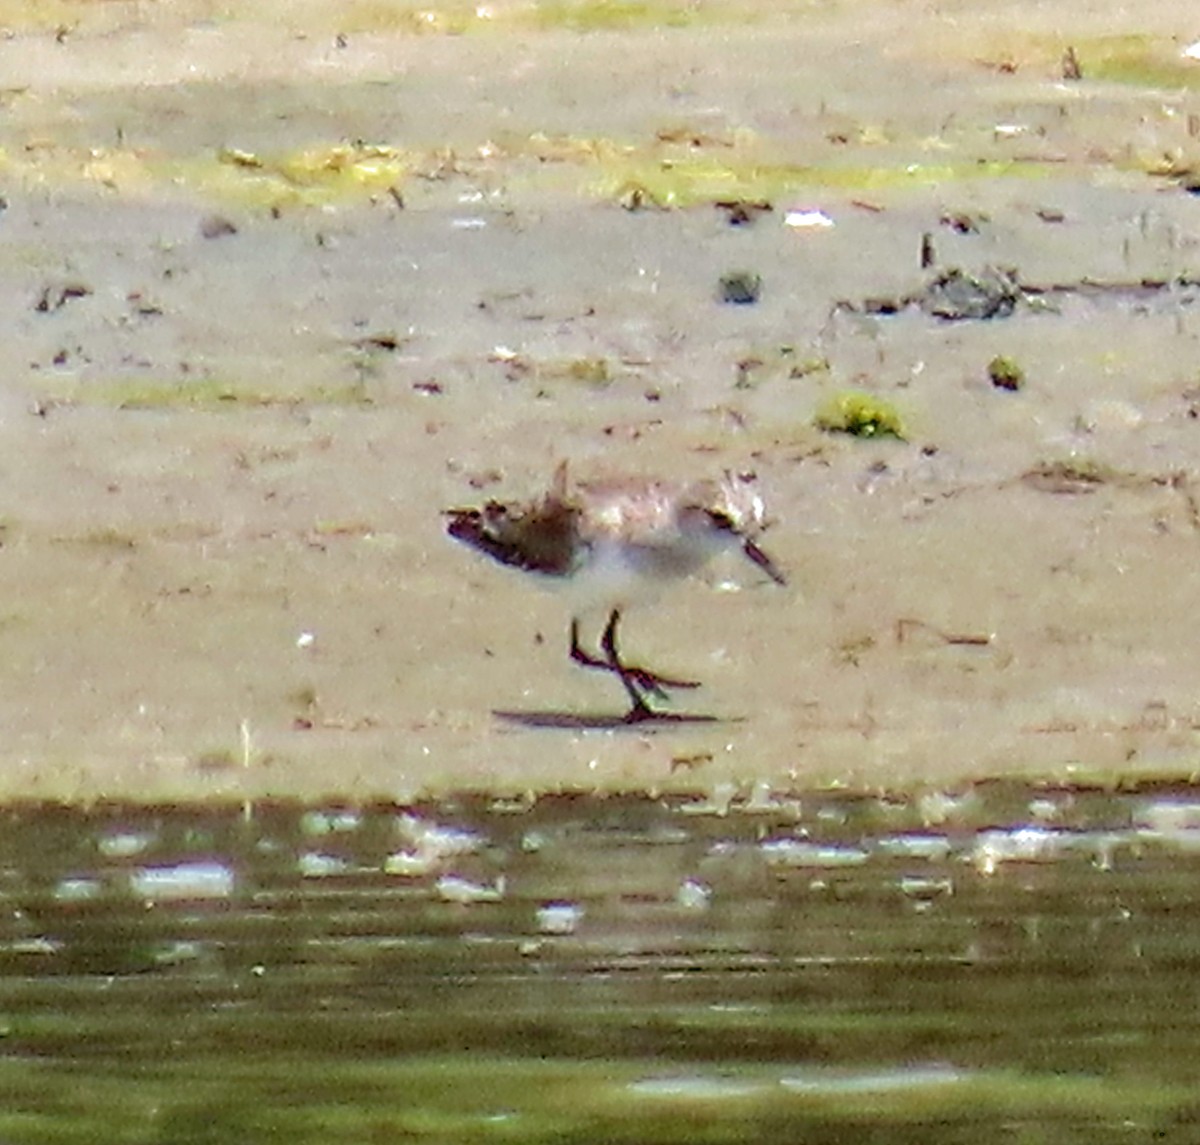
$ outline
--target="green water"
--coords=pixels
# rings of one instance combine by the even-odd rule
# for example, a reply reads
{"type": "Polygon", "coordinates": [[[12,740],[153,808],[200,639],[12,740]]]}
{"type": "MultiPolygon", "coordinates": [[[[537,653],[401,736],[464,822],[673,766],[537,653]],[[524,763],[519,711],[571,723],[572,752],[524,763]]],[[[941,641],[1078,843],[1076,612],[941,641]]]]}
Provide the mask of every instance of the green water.
{"type": "Polygon", "coordinates": [[[1200,1138],[1200,1020],[1195,997],[1200,958],[1200,791],[1046,792],[992,784],[954,805],[819,795],[686,801],[555,799],[524,807],[473,800],[415,808],[10,808],[0,817],[0,1141],[7,1143],[396,1142],[1194,1142],[1200,1138]]]}

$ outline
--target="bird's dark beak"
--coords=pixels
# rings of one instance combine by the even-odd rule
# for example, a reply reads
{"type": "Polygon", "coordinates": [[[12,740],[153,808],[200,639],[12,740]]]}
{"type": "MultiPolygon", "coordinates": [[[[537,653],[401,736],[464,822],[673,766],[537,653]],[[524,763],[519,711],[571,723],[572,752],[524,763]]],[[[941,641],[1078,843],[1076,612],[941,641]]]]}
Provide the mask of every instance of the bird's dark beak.
{"type": "Polygon", "coordinates": [[[743,542],[743,550],[747,558],[767,575],[776,583],[780,585],[786,585],[787,581],[784,575],[770,558],[753,540],[746,538],[743,542]]]}

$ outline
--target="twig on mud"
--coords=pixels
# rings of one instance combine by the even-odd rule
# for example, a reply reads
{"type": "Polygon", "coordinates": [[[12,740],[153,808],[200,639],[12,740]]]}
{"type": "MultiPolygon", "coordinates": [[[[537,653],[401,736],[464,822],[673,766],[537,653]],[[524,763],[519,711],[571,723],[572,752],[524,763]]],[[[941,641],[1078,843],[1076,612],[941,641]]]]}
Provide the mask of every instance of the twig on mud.
{"type": "Polygon", "coordinates": [[[901,644],[908,642],[912,636],[919,632],[929,633],[937,640],[948,646],[987,647],[991,645],[995,634],[982,633],[947,632],[927,622],[914,618],[906,617],[897,619],[895,623],[896,643],[901,644]]]}

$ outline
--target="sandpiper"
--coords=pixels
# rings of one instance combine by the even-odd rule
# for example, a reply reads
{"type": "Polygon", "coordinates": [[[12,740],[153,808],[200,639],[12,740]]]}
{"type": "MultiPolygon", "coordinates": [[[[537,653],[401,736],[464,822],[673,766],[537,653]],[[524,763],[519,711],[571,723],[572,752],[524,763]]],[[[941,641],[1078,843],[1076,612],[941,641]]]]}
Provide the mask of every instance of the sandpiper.
{"type": "Polygon", "coordinates": [[[765,526],[764,505],[753,474],[726,474],[719,480],[679,483],[629,477],[568,486],[566,463],[559,465],[549,492],[532,502],[508,503],[491,500],[481,508],[447,509],[447,534],[501,563],[549,580],[583,585],[586,594],[607,604],[610,612],[600,640],[600,656],[581,647],[579,615],[571,619],[569,653],[575,664],[616,674],[632,702],[623,722],[678,718],[651,708],[647,697],[666,698],[669,689],[698,687],[698,682],[670,677],[624,662],[617,647],[617,632],[624,606],[658,583],[684,578],[700,570],[716,553],[737,549],[770,579],[782,586],[786,577],[755,541],[765,526]]]}

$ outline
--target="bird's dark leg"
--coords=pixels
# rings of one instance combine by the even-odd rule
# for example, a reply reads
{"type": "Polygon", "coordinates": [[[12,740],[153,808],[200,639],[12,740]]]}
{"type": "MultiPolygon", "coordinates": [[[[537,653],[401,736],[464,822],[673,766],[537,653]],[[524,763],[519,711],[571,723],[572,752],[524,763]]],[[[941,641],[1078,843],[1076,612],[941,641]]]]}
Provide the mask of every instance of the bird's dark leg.
{"type": "Polygon", "coordinates": [[[577,619],[572,619],[570,630],[570,656],[573,661],[583,667],[608,671],[620,676],[624,674],[632,677],[642,690],[653,692],[661,698],[667,698],[662,686],[652,679],[651,674],[639,669],[627,669],[620,662],[614,646],[615,620],[619,620],[619,611],[614,611],[610,616],[602,642],[602,648],[605,653],[603,658],[594,655],[583,648],[579,638],[579,623],[577,619]]]}
{"type": "Polygon", "coordinates": [[[646,701],[647,693],[666,700],[668,688],[693,688],[699,686],[698,682],[666,677],[643,668],[626,664],[622,661],[617,644],[617,630],[621,616],[620,609],[614,609],[611,613],[601,639],[602,658],[589,653],[580,644],[578,619],[572,619],[570,630],[570,656],[574,662],[584,667],[608,671],[617,675],[631,700],[631,707],[625,721],[632,723],[659,717],[649,706],[646,701]]]}
{"type": "Polygon", "coordinates": [[[621,614],[619,609],[614,609],[610,615],[609,620],[601,639],[601,647],[614,671],[633,680],[639,689],[666,699],[666,692],[671,689],[689,689],[701,687],[699,682],[670,677],[636,666],[628,665],[622,661],[616,643],[616,633],[621,614]]]}
{"type": "Polygon", "coordinates": [[[610,670],[616,673],[631,700],[631,706],[625,717],[625,723],[635,723],[654,718],[655,713],[646,702],[645,693],[650,692],[665,700],[666,694],[661,683],[642,669],[630,668],[622,663],[616,643],[616,633],[620,618],[620,610],[613,608],[601,639],[601,647],[605,654],[610,670]]]}
{"type": "Polygon", "coordinates": [[[583,667],[608,671],[616,671],[609,659],[603,659],[595,656],[587,651],[581,646],[579,636],[579,622],[577,618],[573,618],[570,627],[570,647],[569,652],[571,660],[583,667]]]}

